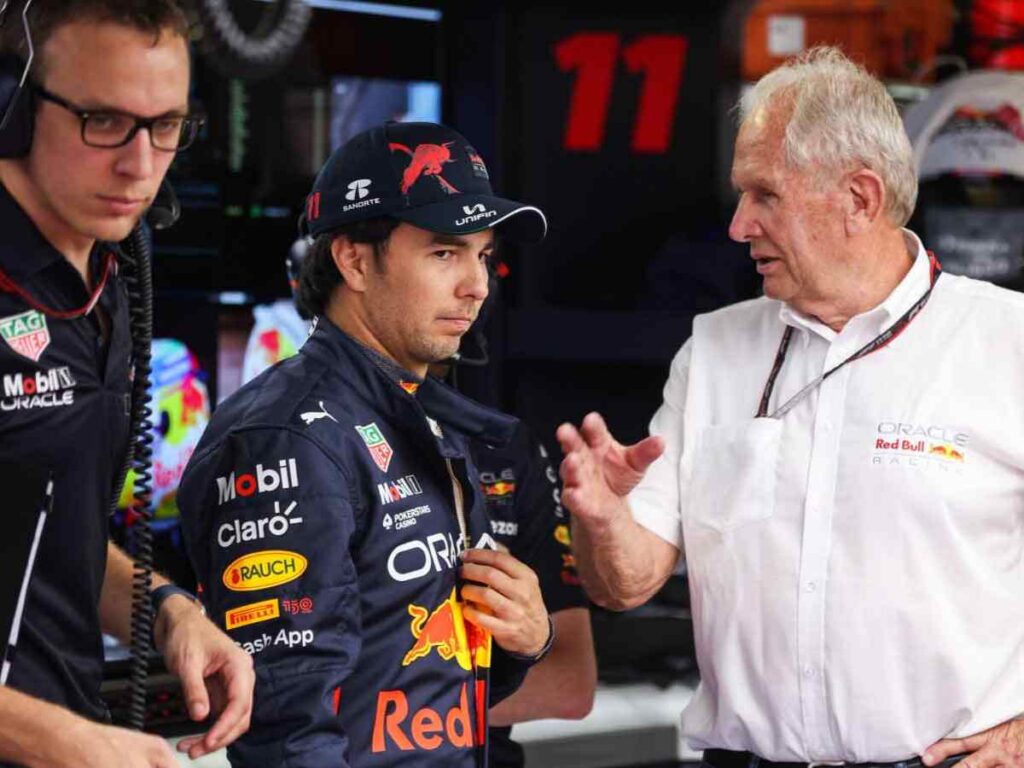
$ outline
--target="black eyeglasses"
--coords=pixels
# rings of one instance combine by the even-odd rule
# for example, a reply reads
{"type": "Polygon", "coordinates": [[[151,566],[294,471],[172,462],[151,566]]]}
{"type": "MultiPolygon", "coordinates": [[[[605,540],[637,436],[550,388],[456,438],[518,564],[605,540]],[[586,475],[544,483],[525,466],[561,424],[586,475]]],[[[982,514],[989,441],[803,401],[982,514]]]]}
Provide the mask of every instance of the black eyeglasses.
{"type": "Polygon", "coordinates": [[[92,111],[79,108],[70,102],[38,85],[33,85],[34,92],[44,100],[57,104],[78,117],[81,122],[81,138],[86,145],[98,148],[115,148],[123,146],[132,141],[140,129],[146,128],[153,148],[162,151],[173,152],[184,149],[192,144],[205,120],[201,115],[168,115],[152,118],[143,118],[115,111],[92,111]]]}

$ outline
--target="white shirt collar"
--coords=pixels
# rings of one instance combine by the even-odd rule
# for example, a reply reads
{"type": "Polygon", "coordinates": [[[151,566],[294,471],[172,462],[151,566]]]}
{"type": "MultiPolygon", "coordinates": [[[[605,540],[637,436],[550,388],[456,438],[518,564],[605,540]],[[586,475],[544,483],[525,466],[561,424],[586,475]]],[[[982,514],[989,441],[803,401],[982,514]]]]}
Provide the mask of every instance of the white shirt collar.
{"type": "MultiPolygon", "coordinates": [[[[930,282],[930,268],[928,254],[918,236],[908,229],[901,229],[908,250],[915,253],[914,262],[906,275],[885,300],[875,307],[850,319],[847,324],[865,328],[873,335],[877,335],[893,321],[903,315],[928,289],[930,282]]],[[[780,321],[800,331],[805,346],[809,342],[811,332],[831,343],[838,335],[834,330],[813,316],[801,312],[782,302],[779,311],[780,321]]]]}

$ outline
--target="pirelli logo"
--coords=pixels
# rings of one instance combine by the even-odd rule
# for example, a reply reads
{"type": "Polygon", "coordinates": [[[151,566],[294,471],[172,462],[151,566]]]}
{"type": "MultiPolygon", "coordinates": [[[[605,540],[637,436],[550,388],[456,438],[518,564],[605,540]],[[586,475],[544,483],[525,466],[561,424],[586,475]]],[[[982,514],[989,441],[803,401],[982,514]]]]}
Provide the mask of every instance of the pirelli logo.
{"type": "Polygon", "coordinates": [[[270,599],[241,606],[225,612],[225,625],[227,630],[233,630],[248,625],[274,619],[280,617],[280,607],[278,599],[270,599]]]}

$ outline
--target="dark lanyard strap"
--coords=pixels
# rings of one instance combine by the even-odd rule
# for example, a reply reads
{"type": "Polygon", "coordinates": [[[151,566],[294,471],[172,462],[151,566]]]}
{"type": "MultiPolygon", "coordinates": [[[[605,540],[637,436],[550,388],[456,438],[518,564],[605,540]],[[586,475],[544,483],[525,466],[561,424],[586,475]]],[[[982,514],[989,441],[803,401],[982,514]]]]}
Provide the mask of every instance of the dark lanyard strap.
{"type": "Polygon", "coordinates": [[[93,309],[100,298],[111,274],[116,272],[117,267],[114,252],[106,253],[102,275],[86,304],[77,309],[68,311],[57,310],[46,306],[38,301],[4,272],[0,268],[0,292],[13,293],[17,295],[33,309],[49,317],[64,320],[76,319],[88,315],[93,309]]]}
{"type": "MultiPolygon", "coordinates": [[[[927,290],[904,315],[870,342],[833,367],[810,382],[771,414],[770,418],[781,418],[797,403],[832,375],[849,363],[867,356],[889,344],[907,328],[927,303],[941,272],[941,266],[935,256],[929,251],[930,277],[930,284],[927,290]]],[[[772,369],[764,388],[756,418],[768,417],[768,406],[777,378],[787,354],[793,334],[793,327],[787,325],[780,343],[772,369]]]]}

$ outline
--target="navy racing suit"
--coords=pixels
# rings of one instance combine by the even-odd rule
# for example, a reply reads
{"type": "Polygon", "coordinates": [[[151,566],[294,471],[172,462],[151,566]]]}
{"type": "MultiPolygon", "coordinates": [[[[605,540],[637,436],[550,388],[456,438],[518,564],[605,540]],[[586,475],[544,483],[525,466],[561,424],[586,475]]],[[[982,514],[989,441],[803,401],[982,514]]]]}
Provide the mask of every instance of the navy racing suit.
{"type": "Polygon", "coordinates": [[[253,656],[257,676],[251,730],[228,749],[233,766],[301,768],[395,766],[484,766],[488,696],[493,702],[511,693],[525,675],[525,665],[494,649],[492,666],[504,689],[488,691],[491,637],[463,620],[457,580],[458,556],[464,547],[459,509],[473,546],[496,547],[467,447],[468,438],[503,444],[514,431],[517,421],[469,400],[435,379],[418,380],[357,343],[323,317],[299,354],[266,371],[219,405],[183,476],[178,496],[188,547],[210,617],[253,656]]]}

